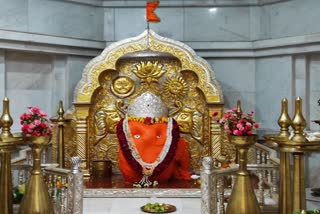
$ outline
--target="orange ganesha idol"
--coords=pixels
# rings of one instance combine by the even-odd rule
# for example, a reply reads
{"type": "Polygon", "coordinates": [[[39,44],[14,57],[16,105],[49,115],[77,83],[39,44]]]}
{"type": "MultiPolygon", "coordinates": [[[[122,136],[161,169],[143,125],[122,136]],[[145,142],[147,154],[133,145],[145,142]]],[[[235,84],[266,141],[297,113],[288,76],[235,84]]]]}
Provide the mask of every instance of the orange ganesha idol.
{"type": "Polygon", "coordinates": [[[161,99],[150,92],[145,92],[137,98],[128,108],[127,114],[124,119],[120,121],[117,127],[117,134],[120,146],[119,159],[119,166],[126,182],[134,183],[138,182],[142,186],[150,186],[153,181],[162,182],[166,182],[171,179],[179,179],[190,180],[190,174],[188,170],[189,166],[189,155],[186,143],[183,138],[180,138],[179,127],[176,121],[172,118],[168,116],[168,111],[166,106],[161,99]]]}

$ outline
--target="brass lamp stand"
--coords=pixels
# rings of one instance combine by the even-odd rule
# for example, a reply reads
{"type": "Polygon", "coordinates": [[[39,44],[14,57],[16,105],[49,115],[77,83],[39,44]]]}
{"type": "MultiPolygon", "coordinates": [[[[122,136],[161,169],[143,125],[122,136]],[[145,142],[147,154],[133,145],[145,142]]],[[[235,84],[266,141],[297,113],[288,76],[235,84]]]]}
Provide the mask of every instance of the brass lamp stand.
{"type": "Polygon", "coordinates": [[[22,143],[22,136],[16,135],[11,134],[10,129],[13,123],[12,119],[9,112],[9,100],[6,96],[3,101],[3,111],[2,115],[0,119],[0,123],[2,127],[2,131],[0,135],[0,149],[1,163],[0,186],[0,214],[9,214],[13,213],[12,186],[11,160],[11,152],[15,149],[17,144],[22,143]]]}
{"type": "Polygon", "coordinates": [[[247,168],[247,156],[248,150],[252,145],[256,143],[257,137],[256,135],[251,135],[249,136],[229,136],[230,142],[237,148],[238,152],[239,171],[237,173],[237,178],[230,197],[226,212],[228,214],[235,214],[233,213],[242,214],[260,214],[260,208],[252,186],[250,177],[247,168]]]}
{"type": "Polygon", "coordinates": [[[32,137],[25,137],[25,141],[31,147],[33,156],[33,169],[26,188],[26,193],[22,200],[19,211],[20,214],[53,214],[53,206],[50,200],[49,192],[43,177],[40,164],[41,164],[41,152],[45,146],[48,146],[51,136],[42,136],[36,137],[30,136],[32,137]]]}
{"type": "Polygon", "coordinates": [[[304,174],[304,152],[320,151],[320,141],[308,141],[302,133],[306,126],[306,122],[302,114],[302,101],[300,97],[297,97],[295,101],[295,113],[291,123],[291,121],[287,111],[287,99],[282,99],[282,111],[278,123],[281,128],[279,134],[273,135],[265,135],[266,142],[280,151],[280,193],[279,202],[280,214],[292,214],[292,211],[300,211],[306,209],[306,202],[304,174]],[[293,179],[293,188],[291,184],[291,177],[289,165],[289,154],[292,153],[294,166],[293,179]],[[289,126],[291,125],[294,131],[294,136],[289,140],[289,126]],[[293,193],[293,198],[290,197],[293,193]]]}
{"type": "MultiPolygon", "coordinates": [[[[226,212],[228,214],[235,214],[233,213],[242,214],[259,214],[261,213],[259,205],[251,183],[251,181],[247,167],[247,162],[248,158],[247,156],[249,148],[256,143],[257,139],[257,135],[243,136],[237,136],[229,135],[228,138],[229,142],[233,144],[237,151],[237,158],[239,165],[239,169],[237,173],[237,177],[229,200],[226,212]]],[[[237,113],[242,114],[240,99],[237,102],[237,113]]]]}

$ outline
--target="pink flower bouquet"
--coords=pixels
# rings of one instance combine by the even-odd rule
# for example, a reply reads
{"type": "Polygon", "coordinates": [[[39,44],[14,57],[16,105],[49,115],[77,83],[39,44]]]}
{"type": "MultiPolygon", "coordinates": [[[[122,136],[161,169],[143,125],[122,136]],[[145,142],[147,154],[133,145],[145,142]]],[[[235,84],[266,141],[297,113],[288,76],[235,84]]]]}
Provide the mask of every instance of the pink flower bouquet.
{"type": "Polygon", "coordinates": [[[53,124],[48,120],[47,114],[40,110],[39,108],[30,106],[32,107],[28,107],[28,111],[27,113],[23,113],[20,117],[20,124],[22,125],[21,130],[23,135],[26,136],[46,136],[52,133],[53,124]]]}
{"type": "Polygon", "coordinates": [[[213,113],[212,116],[220,125],[221,128],[226,132],[232,135],[239,136],[244,136],[253,135],[254,133],[253,134],[254,129],[258,128],[259,124],[254,120],[253,116],[254,112],[252,111],[244,116],[242,112],[237,112],[237,108],[233,108],[230,110],[225,111],[223,117],[219,119],[217,117],[218,113],[216,112],[213,113]]]}

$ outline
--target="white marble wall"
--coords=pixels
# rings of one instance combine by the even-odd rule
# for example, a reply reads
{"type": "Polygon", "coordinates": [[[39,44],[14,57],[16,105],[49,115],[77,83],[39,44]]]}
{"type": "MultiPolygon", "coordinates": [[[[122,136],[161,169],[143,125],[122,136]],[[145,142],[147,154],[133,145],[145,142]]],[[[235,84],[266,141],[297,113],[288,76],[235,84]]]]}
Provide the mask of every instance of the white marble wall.
{"type": "Polygon", "coordinates": [[[320,1],[316,0],[293,0],[289,1],[263,6],[266,11],[264,19],[266,20],[266,26],[265,34],[267,34],[267,38],[278,38],[292,36],[312,34],[320,32],[320,25],[315,24],[315,20],[320,20],[320,14],[319,12],[320,8],[320,1]]]}
{"type": "Polygon", "coordinates": [[[293,80],[292,67],[292,60],[290,56],[284,56],[280,57],[273,57],[258,59],[256,61],[256,65],[255,80],[256,86],[255,90],[256,94],[256,113],[257,119],[260,123],[260,128],[267,131],[272,130],[279,130],[278,126],[277,121],[280,115],[281,109],[281,101],[285,96],[288,100],[289,106],[289,112],[291,112],[292,106],[292,84],[293,80]]]}
{"type": "Polygon", "coordinates": [[[64,105],[66,109],[71,107],[73,103],[74,93],[75,88],[77,84],[80,80],[81,79],[83,70],[86,65],[91,59],[92,58],[87,57],[69,56],[67,59],[67,75],[65,80],[66,88],[66,96],[67,98],[64,105]]]}
{"type": "MultiPolygon", "coordinates": [[[[161,23],[151,24],[151,28],[158,33],[171,38],[184,41],[250,41],[260,39],[270,39],[318,33],[320,32],[320,27],[314,24],[314,20],[320,19],[320,1],[316,0],[291,0],[287,1],[272,1],[274,4],[264,4],[260,2],[219,1],[221,2],[213,1],[200,2],[192,1],[187,2],[175,1],[170,4],[168,1],[161,2],[155,13],[161,18],[161,23]]],[[[104,37],[107,41],[111,41],[110,39],[118,40],[136,35],[146,28],[144,4],[139,1],[127,1],[121,4],[122,0],[117,3],[105,3],[108,7],[104,10],[105,16],[105,32],[104,37]],[[112,9],[112,5],[118,6],[112,9]]]]}
{"type": "MultiPolygon", "coordinates": [[[[158,8],[156,14],[160,17],[161,21],[160,23],[151,23],[150,26],[156,32],[163,36],[182,41],[250,41],[250,7],[214,7],[192,8],[174,7],[176,8],[158,8]]],[[[113,9],[107,8],[105,11],[105,38],[108,42],[111,38],[117,41],[126,38],[138,35],[140,33],[147,28],[145,17],[145,8],[117,8],[113,9]]]]}
{"type": "MultiPolygon", "coordinates": [[[[114,8],[114,17],[107,17],[106,29],[112,30],[114,26],[114,38],[116,41],[130,37],[136,36],[142,32],[147,28],[145,17],[145,8],[114,8]],[[114,22],[110,21],[114,18],[114,22]]],[[[150,28],[151,28],[163,36],[178,40],[184,40],[183,36],[184,34],[184,8],[163,8],[157,10],[157,15],[161,18],[161,22],[156,24],[150,23],[150,28]]],[[[110,9],[105,12],[110,14],[110,9]]]]}
{"type": "Polygon", "coordinates": [[[12,30],[26,32],[61,36],[66,37],[80,38],[94,40],[101,40],[103,37],[103,33],[104,29],[103,20],[104,13],[103,8],[94,6],[63,1],[37,0],[0,0],[0,29],[12,30]]]}
{"type": "Polygon", "coordinates": [[[225,59],[218,58],[214,59],[209,59],[207,60],[215,70],[216,78],[219,82],[223,90],[223,93],[225,105],[226,108],[231,108],[236,107],[237,101],[239,99],[241,100],[242,104],[243,111],[247,112],[256,108],[255,93],[255,59],[225,59]]]}
{"type": "Polygon", "coordinates": [[[64,56],[55,56],[53,57],[52,68],[52,77],[53,75],[52,82],[52,90],[53,92],[51,98],[51,110],[50,115],[56,115],[59,107],[59,102],[60,100],[65,104],[68,98],[66,94],[68,91],[66,87],[66,79],[67,73],[66,68],[67,70],[66,63],[66,57],[64,56]]]}
{"type": "Polygon", "coordinates": [[[27,111],[27,106],[37,106],[49,114],[51,110],[52,83],[52,57],[47,55],[39,54],[28,54],[16,52],[14,53],[10,52],[6,54],[6,76],[7,82],[6,86],[7,94],[10,100],[10,109],[14,122],[12,129],[14,131],[20,130],[19,117],[22,113],[27,111]]]}
{"type": "Polygon", "coordinates": [[[0,6],[1,4],[0,11],[0,28],[3,29],[13,30],[20,31],[24,31],[24,32],[28,31],[28,25],[27,27],[28,19],[28,0],[12,0],[8,1],[4,0],[0,0],[0,6]]]}
{"type": "MultiPolygon", "coordinates": [[[[318,54],[314,54],[309,57],[309,61],[308,70],[310,83],[309,84],[309,104],[308,102],[310,109],[310,117],[309,115],[310,120],[320,120],[320,106],[318,102],[319,99],[320,101],[320,53],[318,54]]],[[[310,127],[313,130],[320,130],[320,126],[319,125],[312,122],[311,122],[310,127]]]]}
{"type": "Polygon", "coordinates": [[[250,41],[250,7],[216,7],[210,8],[186,8],[184,11],[184,36],[186,41],[250,41]]]}
{"type": "MultiPolygon", "coordinates": [[[[258,39],[282,38],[289,36],[295,36],[318,33],[320,32],[320,27],[313,22],[320,18],[320,1],[316,0],[262,1],[222,1],[162,1],[156,12],[161,19],[160,23],[150,25],[154,30],[164,36],[184,41],[250,41],[258,39]]],[[[145,17],[145,1],[99,1],[87,1],[79,0],[71,1],[63,0],[59,1],[51,0],[0,0],[0,29],[59,36],[92,40],[100,40],[113,41],[137,35],[146,28],[145,17]]]]}

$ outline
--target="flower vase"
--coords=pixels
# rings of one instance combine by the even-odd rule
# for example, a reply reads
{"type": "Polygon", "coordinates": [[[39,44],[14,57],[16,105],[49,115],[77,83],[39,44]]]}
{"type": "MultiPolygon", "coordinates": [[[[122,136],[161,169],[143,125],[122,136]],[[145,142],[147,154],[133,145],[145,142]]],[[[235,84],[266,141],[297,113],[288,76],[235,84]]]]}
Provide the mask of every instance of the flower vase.
{"type": "Polygon", "coordinates": [[[41,153],[43,149],[48,145],[51,138],[51,134],[50,136],[35,136],[25,137],[26,143],[31,147],[33,156],[33,168],[28,182],[26,187],[26,191],[21,203],[19,211],[20,214],[53,214],[53,206],[51,202],[47,187],[42,174],[41,167],[41,153]]]}
{"type": "Polygon", "coordinates": [[[259,205],[251,183],[251,180],[247,168],[247,154],[250,147],[255,144],[257,139],[257,135],[250,135],[248,136],[229,136],[230,142],[237,148],[238,154],[239,169],[237,173],[237,178],[232,191],[227,207],[226,214],[232,214],[236,213],[239,214],[259,214],[261,213],[259,205]]]}

